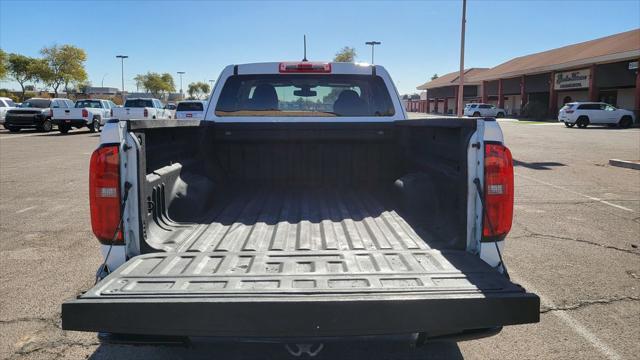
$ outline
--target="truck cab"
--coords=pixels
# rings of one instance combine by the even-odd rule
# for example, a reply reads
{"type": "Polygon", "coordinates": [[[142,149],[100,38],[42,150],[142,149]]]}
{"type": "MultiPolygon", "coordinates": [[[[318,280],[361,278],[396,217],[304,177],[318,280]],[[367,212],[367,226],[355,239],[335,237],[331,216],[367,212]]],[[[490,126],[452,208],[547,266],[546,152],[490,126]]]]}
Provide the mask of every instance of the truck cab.
{"type": "Polygon", "coordinates": [[[90,203],[92,227],[105,255],[96,286],[62,306],[63,329],[128,334],[289,339],[420,333],[427,339],[488,337],[507,325],[539,322],[539,297],[509,280],[502,254],[513,217],[513,160],[494,119],[458,118],[407,119],[391,77],[382,66],[307,61],[234,65],[225,67],[210,95],[203,120],[136,120],[108,122],[101,135],[101,143],[90,159],[90,203]]]}

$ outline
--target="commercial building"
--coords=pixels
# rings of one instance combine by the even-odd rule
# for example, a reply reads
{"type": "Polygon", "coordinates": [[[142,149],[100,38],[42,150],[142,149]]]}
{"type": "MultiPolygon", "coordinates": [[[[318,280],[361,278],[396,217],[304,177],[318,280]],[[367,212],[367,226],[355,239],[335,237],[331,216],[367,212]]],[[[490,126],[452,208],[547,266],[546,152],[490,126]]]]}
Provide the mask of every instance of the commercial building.
{"type": "MultiPolygon", "coordinates": [[[[464,102],[477,101],[491,103],[503,108],[511,115],[522,115],[526,104],[530,103],[547,110],[547,115],[553,117],[564,103],[575,101],[603,101],[618,107],[640,112],[640,75],[638,69],[638,62],[640,58],[640,28],[625,32],[589,41],[529,55],[515,58],[490,69],[470,69],[465,72],[465,83],[470,85],[470,91],[465,85],[464,102]],[[473,92],[474,87],[478,96],[472,96],[473,92]]],[[[447,111],[457,100],[457,92],[452,92],[458,80],[455,72],[442,77],[452,76],[449,81],[443,81],[439,78],[419,86],[418,89],[427,90],[427,99],[423,107],[428,112],[443,113],[440,109],[429,105],[440,103],[444,97],[447,111]]]]}

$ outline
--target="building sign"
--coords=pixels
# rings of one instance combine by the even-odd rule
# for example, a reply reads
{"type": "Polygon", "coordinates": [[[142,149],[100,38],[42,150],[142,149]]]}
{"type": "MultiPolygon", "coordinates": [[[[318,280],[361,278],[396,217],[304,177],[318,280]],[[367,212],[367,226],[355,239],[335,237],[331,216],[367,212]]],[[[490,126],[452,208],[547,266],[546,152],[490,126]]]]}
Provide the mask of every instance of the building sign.
{"type": "Polygon", "coordinates": [[[556,75],[554,87],[555,90],[565,90],[572,89],[587,88],[589,85],[590,69],[585,69],[581,70],[577,70],[565,72],[557,73],[556,75]]]}

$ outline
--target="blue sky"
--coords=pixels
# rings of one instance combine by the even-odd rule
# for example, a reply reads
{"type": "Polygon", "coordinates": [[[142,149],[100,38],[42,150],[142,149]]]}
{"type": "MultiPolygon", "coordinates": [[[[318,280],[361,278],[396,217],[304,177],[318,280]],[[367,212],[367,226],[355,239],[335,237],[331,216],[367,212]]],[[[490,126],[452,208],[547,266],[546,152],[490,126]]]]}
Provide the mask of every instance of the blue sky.
{"type": "MultiPolygon", "coordinates": [[[[14,1],[0,0],[0,48],[36,57],[43,46],[69,43],[85,49],[89,55],[86,64],[90,82],[99,87],[104,76],[104,86],[120,86],[120,63],[114,56],[121,53],[131,56],[125,63],[125,85],[130,91],[134,86],[132,78],[137,74],[149,71],[172,73],[178,82],[177,71],[186,71],[183,83],[215,79],[226,64],[267,61],[297,60],[302,58],[302,35],[307,34],[309,60],[330,60],[337,50],[345,46],[355,46],[359,61],[370,62],[370,48],[363,43],[370,40],[382,41],[382,45],[376,49],[376,63],[385,66],[392,74],[400,93],[415,92],[415,87],[424,82],[434,73],[443,74],[458,68],[461,1],[360,1],[346,2],[308,1],[304,2],[236,1],[14,1]]],[[[640,27],[640,1],[469,1],[467,8],[467,36],[466,67],[492,67],[510,58],[608,35],[640,27]]],[[[11,81],[3,81],[0,87],[16,87],[11,81]]]]}

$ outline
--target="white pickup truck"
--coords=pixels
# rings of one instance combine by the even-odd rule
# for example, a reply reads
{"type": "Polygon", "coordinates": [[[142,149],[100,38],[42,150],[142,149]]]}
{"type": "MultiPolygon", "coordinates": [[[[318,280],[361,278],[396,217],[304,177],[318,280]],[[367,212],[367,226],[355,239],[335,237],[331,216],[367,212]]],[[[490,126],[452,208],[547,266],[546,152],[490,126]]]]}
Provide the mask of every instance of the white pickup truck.
{"type": "Polygon", "coordinates": [[[414,338],[459,340],[493,335],[506,325],[539,322],[539,297],[510,281],[501,254],[513,220],[513,160],[494,119],[458,118],[407,119],[394,84],[384,67],[343,63],[287,62],[232,65],[224,69],[214,88],[203,120],[138,120],[109,122],[102,131],[100,145],[91,156],[89,191],[92,229],[102,246],[104,264],[99,269],[96,286],[62,305],[62,328],[123,335],[224,336],[279,339],[284,342],[363,335],[422,334],[414,338]]]}
{"type": "Polygon", "coordinates": [[[119,120],[142,119],[172,119],[172,111],[165,108],[160,100],[149,98],[131,98],[126,100],[123,106],[113,109],[113,117],[119,120]]]}
{"type": "Polygon", "coordinates": [[[64,134],[68,133],[71,128],[80,128],[87,127],[91,132],[95,132],[99,131],[101,126],[111,118],[111,113],[112,109],[116,108],[116,104],[109,100],[93,99],[87,99],[85,100],[78,100],[75,104],[73,108],[54,108],[52,119],[53,124],[57,125],[60,132],[64,134]]]}

